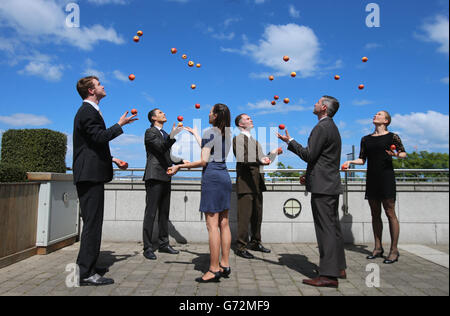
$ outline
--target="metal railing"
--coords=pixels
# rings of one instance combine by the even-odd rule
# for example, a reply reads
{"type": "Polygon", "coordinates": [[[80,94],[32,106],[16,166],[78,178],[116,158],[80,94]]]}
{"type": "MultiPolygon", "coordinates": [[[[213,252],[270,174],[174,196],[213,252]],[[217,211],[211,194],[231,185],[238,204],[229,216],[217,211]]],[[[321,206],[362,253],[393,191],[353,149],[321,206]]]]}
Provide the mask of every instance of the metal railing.
{"type": "MultiPolygon", "coordinates": [[[[418,186],[448,187],[449,179],[449,169],[395,169],[397,184],[398,187],[411,185],[418,186]],[[420,175],[422,176],[407,176],[408,174],[420,175]],[[438,176],[427,177],[424,175],[434,175],[438,176]]],[[[362,178],[358,177],[348,177],[357,173],[367,173],[367,169],[350,169],[345,171],[340,171],[345,175],[342,177],[343,191],[343,201],[342,210],[345,216],[349,214],[348,198],[349,190],[349,186],[356,185],[365,185],[365,177],[362,178]]],[[[275,184],[278,186],[286,186],[299,185],[299,177],[271,177],[266,175],[272,173],[294,173],[302,174],[306,173],[306,169],[264,169],[266,184],[275,184]]],[[[145,170],[144,168],[132,168],[125,171],[118,169],[114,170],[116,180],[128,181],[132,184],[141,183],[143,174],[145,170]],[[132,173],[126,176],[116,176],[125,172],[132,173]],[[140,176],[135,173],[142,173],[140,176]]],[[[185,177],[175,176],[174,180],[182,181],[183,185],[199,185],[200,177],[185,177]]],[[[203,169],[193,169],[187,170],[181,169],[180,173],[201,173],[203,169]]],[[[230,174],[236,173],[236,169],[229,169],[230,174]]],[[[235,176],[231,178],[235,180],[235,176]]]]}

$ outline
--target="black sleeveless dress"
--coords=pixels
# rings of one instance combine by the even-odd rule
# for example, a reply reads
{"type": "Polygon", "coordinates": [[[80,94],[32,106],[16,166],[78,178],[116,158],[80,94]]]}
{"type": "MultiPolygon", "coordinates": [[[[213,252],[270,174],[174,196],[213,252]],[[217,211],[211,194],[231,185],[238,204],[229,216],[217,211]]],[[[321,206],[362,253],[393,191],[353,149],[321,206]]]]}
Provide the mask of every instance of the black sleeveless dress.
{"type": "Polygon", "coordinates": [[[367,167],[366,192],[365,198],[368,200],[377,200],[396,199],[396,182],[392,159],[386,152],[392,145],[396,146],[398,152],[406,152],[399,136],[393,133],[389,133],[382,136],[375,136],[369,135],[362,138],[361,145],[360,159],[367,161],[367,167]]]}

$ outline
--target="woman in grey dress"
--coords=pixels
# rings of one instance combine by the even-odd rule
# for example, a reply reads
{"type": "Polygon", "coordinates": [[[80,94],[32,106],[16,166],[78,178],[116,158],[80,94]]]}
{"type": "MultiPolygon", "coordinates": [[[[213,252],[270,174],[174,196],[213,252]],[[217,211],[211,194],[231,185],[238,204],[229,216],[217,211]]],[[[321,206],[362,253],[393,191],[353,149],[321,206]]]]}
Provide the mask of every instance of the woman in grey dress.
{"type": "MultiPolygon", "coordinates": [[[[229,225],[229,214],[232,186],[226,163],[226,159],[231,147],[231,135],[230,131],[231,117],[230,112],[227,106],[223,104],[216,104],[211,110],[209,116],[209,123],[213,126],[205,132],[201,140],[201,145],[202,149],[200,161],[174,166],[168,169],[168,174],[173,176],[182,168],[192,168],[203,167],[202,178],[202,185],[200,211],[204,213],[206,218],[206,223],[209,235],[210,255],[210,264],[209,271],[201,277],[195,280],[200,283],[218,282],[221,277],[228,277],[231,272],[229,261],[229,257],[231,245],[231,233],[229,225]],[[222,254],[221,260],[220,253],[222,254]]],[[[186,126],[185,129],[195,136],[199,141],[199,136],[196,131],[186,126]]]]}

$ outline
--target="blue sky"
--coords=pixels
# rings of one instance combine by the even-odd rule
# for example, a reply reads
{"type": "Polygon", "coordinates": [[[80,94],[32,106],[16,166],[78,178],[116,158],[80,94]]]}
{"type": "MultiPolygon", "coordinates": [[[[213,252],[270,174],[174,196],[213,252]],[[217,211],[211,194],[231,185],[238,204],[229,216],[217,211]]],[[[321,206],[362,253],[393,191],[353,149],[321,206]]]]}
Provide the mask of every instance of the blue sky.
{"type": "MultiPolygon", "coordinates": [[[[206,128],[210,107],[219,102],[228,104],[234,117],[244,112],[250,115],[261,132],[255,132],[264,144],[270,140],[270,129],[284,123],[294,138],[304,145],[317,120],[311,108],[322,95],[333,95],[341,101],[341,108],[335,118],[343,139],[343,157],[355,144],[358,155],[360,139],[372,131],[371,117],[380,110],[388,110],[393,116],[392,130],[400,135],[408,151],[423,150],[449,153],[449,14],[448,1],[394,1],[324,0],[312,1],[240,0],[0,0],[0,83],[1,89],[0,134],[9,129],[28,128],[47,128],[66,133],[69,139],[67,165],[71,166],[73,119],[82,102],[75,89],[76,81],[86,75],[98,75],[109,94],[100,104],[107,126],[114,125],[125,111],[135,108],[139,110],[140,121],[124,128],[126,133],[111,143],[113,154],[129,163],[130,167],[144,167],[146,156],[142,137],[148,127],[147,113],[156,106],[165,112],[169,120],[166,130],[175,122],[178,115],[184,115],[186,125],[192,126],[194,120],[201,120],[201,128],[206,128]],[[80,28],[68,28],[65,23],[69,13],[64,10],[69,3],[77,3],[80,9],[80,28]],[[378,4],[380,11],[380,27],[368,28],[366,6],[372,2],[378,4]],[[287,107],[281,101],[274,107],[270,104],[275,94],[292,101],[287,107]],[[139,29],[145,34],[137,45],[132,40],[139,29]],[[187,67],[187,60],[203,64],[201,69],[187,67]],[[282,60],[284,54],[292,57],[288,64],[282,60]],[[137,79],[131,83],[127,78],[132,72],[137,79]],[[169,53],[172,47],[179,49],[176,55],[169,53]],[[290,76],[292,70],[299,74],[294,80],[290,76]],[[362,56],[370,58],[368,63],[361,63],[362,56]],[[363,91],[358,90],[359,83],[367,86],[363,91]],[[272,83],[268,79],[269,74],[277,77],[272,83]],[[203,106],[199,111],[194,108],[197,102],[203,106]],[[336,74],[342,76],[340,81],[333,80],[336,74]],[[181,57],[182,53],[189,55],[185,62],[181,57]],[[198,88],[194,91],[189,88],[194,83],[198,88]]],[[[184,132],[179,137],[175,150],[177,154],[190,156],[192,138],[184,132]]],[[[292,154],[287,153],[279,160],[298,169],[306,165],[292,154]]]]}

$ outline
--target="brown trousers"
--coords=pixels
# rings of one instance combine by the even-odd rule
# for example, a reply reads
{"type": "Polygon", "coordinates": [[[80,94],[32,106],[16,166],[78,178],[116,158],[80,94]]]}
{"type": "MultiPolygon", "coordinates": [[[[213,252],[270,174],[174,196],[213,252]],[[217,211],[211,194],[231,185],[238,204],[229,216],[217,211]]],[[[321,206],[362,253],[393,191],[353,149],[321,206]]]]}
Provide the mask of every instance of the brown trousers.
{"type": "Polygon", "coordinates": [[[261,227],[263,216],[263,196],[262,192],[257,194],[238,194],[238,225],[237,248],[240,250],[244,250],[247,246],[249,242],[249,223],[250,225],[250,239],[250,243],[257,244],[261,243],[261,227]]]}

